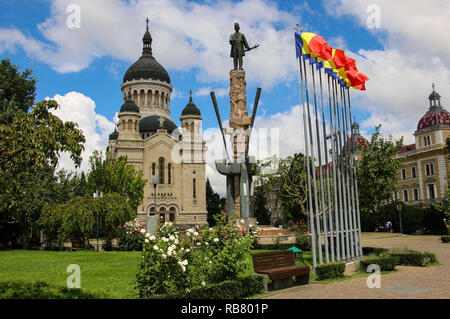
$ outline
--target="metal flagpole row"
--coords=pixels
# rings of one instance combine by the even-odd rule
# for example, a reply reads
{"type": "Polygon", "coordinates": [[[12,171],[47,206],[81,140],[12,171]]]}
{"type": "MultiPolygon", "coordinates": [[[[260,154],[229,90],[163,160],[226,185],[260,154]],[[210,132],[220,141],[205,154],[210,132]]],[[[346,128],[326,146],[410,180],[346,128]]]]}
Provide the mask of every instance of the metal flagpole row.
{"type": "MultiPolygon", "coordinates": [[[[321,224],[321,220],[320,215],[322,215],[323,226],[322,228],[324,231],[323,236],[324,240],[325,256],[326,263],[329,263],[328,246],[328,242],[326,238],[327,234],[325,206],[324,189],[322,165],[321,142],[319,119],[320,118],[317,107],[316,87],[315,80],[314,64],[311,64],[311,69],[314,98],[315,121],[316,127],[316,134],[317,146],[319,175],[320,191],[320,195],[319,212],[316,216],[318,226],[321,224]]],[[[319,242],[322,242],[322,237],[318,237],[319,242]]]]}
{"type": "Polygon", "coordinates": [[[343,146],[342,141],[342,132],[340,120],[339,107],[339,99],[337,87],[336,79],[333,79],[335,99],[336,103],[335,109],[336,123],[337,133],[336,137],[337,141],[337,148],[336,152],[337,156],[337,164],[339,177],[338,179],[339,181],[338,186],[340,194],[340,212],[341,248],[341,252],[343,260],[346,260],[348,256],[348,237],[346,236],[347,224],[345,217],[346,211],[346,199],[345,188],[344,171],[342,157],[342,150],[343,146]]]}
{"type": "Polygon", "coordinates": [[[354,241],[353,214],[353,204],[350,185],[352,182],[350,174],[350,162],[349,160],[351,139],[349,137],[348,122],[346,106],[346,98],[344,92],[344,88],[340,85],[340,91],[342,99],[342,113],[345,141],[343,153],[344,155],[344,163],[347,183],[346,184],[347,195],[348,207],[347,215],[348,219],[348,226],[349,224],[348,233],[350,246],[350,250],[351,258],[355,257],[354,241]]]}
{"type": "MultiPolygon", "coordinates": [[[[358,188],[357,177],[356,156],[355,151],[356,141],[353,140],[353,129],[352,130],[352,141],[353,141],[352,146],[351,159],[353,166],[352,174],[353,174],[352,181],[353,179],[354,193],[355,208],[356,222],[356,227],[357,241],[356,239],[357,245],[357,256],[362,258],[362,244],[361,229],[360,218],[359,203],[358,188]]],[[[351,108],[350,91],[351,90],[347,89],[349,117],[351,123],[351,108]]]]}
{"type": "Polygon", "coordinates": [[[331,251],[331,258],[332,262],[335,262],[334,236],[333,231],[332,205],[331,193],[330,184],[329,167],[328,150],[327,136],[326,132],[325,115],[324,101],[323,96],[322,69],[323,68],[319,68],[318,70],[320,82],[321,106],[322,116],[323,138],[323,142],[325,162],[326,172],[327,190],[327,194],[328,204],[327,209],[329,228],[329,233],[327,227],[327,221],[324,215],[324,223],[325,241],[328,242],[328,237],[330,241],[331,251]]]}
{"type": "Polygon", "coordinates": [[[304,82],[302,68],[302,64],[301,57],[299,57],[300,82],[303,110],[304,137],[305,143],[305,151],[306,155],[305,157],[306,161],[305,162],[307,170],[308,200],[309,228],[311,239],[311,244],[313,263],[314,269],[317,265],[316,251],[315,232],[313,212],[312,205],[311,177],[310,170],[310,162],[309,149],[311,145],[310,143],[308,131],[307,126],[308,126],[306,118],[305,104],[304,93],[304,82]]]}
{"type": "MultiPolygon", "coordinates": [[[[334,215],[336,239],[336,257],[337,261],[341,260],[340,246],[339,225],[339,217],[338,194],[337,182],[336,153],[335,149],[336,145],[336,137],[333,119],[333,112],[332,95],[330,81],[331,76],[328,73],[328,86],[329,108],[329,123],[331,139],[331,154],[332,162],[331,160],[332,168],[333,187],[334,199],[334,215]]],[[[333,104],[334,102],[334,96],[333,98],[333,104]]]]}
{"type": "MultiPolygon", "coordinates": [[[[311,116],[308,85],[306,69],[305,59],[303,59],[303,68],[305,84],[306,98],[308,114],[308,122],[309,134],[311,149],[310,147],[311,152],[312,166],[313,185],[314,203],[314,208],[316,220],[316,227],[317,231],[316,238],[313,238],[313,240],[317,240],[319,257],[319,264],[323,263],[322,251],[321,236],[320,224],[319,217],[319,208],[317,194],[317,181],[316,177],[314,160],[315,158],[314,154],[315,154],[314,144],[312,130],[311,116]]],[[[310,223],[314,223],[313,219],[310,223]]]]}

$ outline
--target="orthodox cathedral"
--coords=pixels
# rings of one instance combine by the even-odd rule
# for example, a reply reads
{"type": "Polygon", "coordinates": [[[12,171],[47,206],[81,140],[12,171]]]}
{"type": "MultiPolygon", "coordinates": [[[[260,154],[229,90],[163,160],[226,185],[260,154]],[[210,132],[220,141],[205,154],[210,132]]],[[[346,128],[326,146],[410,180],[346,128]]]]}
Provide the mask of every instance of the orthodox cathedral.
{"type": "Polygon", "coordinates": [[[119,122],[114,132],[109,136],[108,151],[116,158],[126,155],[128,163],[132,164],[143,172],[143,177],[149,182],[145,185],[143,203],[138,208],[138,218],[142,224],[146,224],[147,216],[157,216],[160,222],[170,221],[180,225],[199,224],[207,224],[206,197],[206,160],[205,156],[206,144],[202,137],[202,119],[201,112],[193,102],[191,93],[190,99],[180,115],[181,131],[171,118],[171,103],[170,96],[173,89],[169,75],[163,66],[157,62],[152,53],[152,38],[148,28],[148,19],[147,28],[143,38],[143,49],[141,57],[126,70],[121,87],[123,95],[123,104],[118,115],[119,122]],[[153,183],[157,181],[156,187],[153,183]]]}

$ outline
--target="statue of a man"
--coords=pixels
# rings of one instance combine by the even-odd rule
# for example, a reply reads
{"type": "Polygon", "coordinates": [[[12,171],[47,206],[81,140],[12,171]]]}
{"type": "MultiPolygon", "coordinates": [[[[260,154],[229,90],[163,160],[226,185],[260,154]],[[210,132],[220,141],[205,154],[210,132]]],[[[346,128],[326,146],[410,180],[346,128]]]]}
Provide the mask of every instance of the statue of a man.
{"type": "Polygon", "coordinates": [[[238,70],[238,63],[239,65],[239,70],[243,70],[242,66],[243,64],[243,58],[241,57],[245,56],[245,49],[250,50],[251,50],[244,35],[244,34],[239,32],[240,28],[238,23],[234,23],[234,25],[235,33],[231,34],[230,37],[231,51],[230,56],[233,57],[234,66],[234,70],[238,70]]]}

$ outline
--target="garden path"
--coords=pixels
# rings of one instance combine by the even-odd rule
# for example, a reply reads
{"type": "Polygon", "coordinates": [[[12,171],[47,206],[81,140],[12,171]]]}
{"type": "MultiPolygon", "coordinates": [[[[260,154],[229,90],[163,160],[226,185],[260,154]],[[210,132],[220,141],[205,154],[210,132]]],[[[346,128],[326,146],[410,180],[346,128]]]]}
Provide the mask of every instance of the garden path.
{"type": "MultiPolygon", "coordinates": [[[[325,283],[314,282],[304,286],[298,286],[273,292],[263,297],[270,299],[400,299],[418,298],[445,299],[450,299],[450,244],[441,242],[438,236],[403,235],[392,233],[363,233],[363,247],[406,248],[422,251],[430,251],[435,252],[440,263],[438,266],[422,267],[397,266],[397,271],[387,274],[381,275],[381,288],[367,288],[367,276],[362,276],[345,280],[325,283]]],[[[348,265],[346,275],[353,273],[354,265],[348,265]]]]}

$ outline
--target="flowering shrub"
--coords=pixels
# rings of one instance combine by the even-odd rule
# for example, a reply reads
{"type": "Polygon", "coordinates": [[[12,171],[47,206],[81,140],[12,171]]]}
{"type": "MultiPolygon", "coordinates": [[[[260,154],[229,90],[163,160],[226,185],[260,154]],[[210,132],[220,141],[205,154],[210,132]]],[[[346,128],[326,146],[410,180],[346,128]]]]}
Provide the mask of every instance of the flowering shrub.
{"type": "Polygon", "coordinates": [[[172,294],[181,292],[189,293],[190,289],[206,287],[210,284],[235,279],[246,269],[245,257],[249,254],[253,237],[241,233],[236,225],[222,222],[217,223],[215,228],[201,227],[196,226],[183,231],[179,230],[172,222],[159,226],[154,235],[146,234],[144,239],[142,259],[138,270],[136,282],[140,297],[147,297],[158,294],[172,294]]]}
{"type": "Polygon", "coordinates": [[[134,251],[142,250],[143,246],[142,246],[145,237],[146,229],[143,225],[138,222],[137,218],[132,222],[128,222],[124,224],[120,224],[116,230],[118,241],[117,245],[118,245],[119,250],[126,251],[131,251],[136,250],[134,251]]]}
{"type": "Polygon", "coordinates": [[[309,235],[308,226],[302,221],[296,223],[295,232],[296,242],[296,246],[301,249],[304,250],[311,250],[311,240],[309,235]]]}

